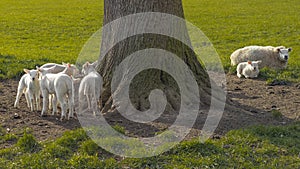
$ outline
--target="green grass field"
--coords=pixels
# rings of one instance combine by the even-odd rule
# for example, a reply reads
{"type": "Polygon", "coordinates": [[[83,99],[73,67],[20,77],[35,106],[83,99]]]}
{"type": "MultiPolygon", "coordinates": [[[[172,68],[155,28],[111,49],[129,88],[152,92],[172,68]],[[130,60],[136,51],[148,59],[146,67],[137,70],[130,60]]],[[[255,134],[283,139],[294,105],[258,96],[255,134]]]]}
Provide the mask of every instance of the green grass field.
{"type": "MultiPolygon", "coordinates": [[[[67,132],[61,137],[54,141],[38,143],[29,131],[25,132],[23,136],[19,137],[9,134],[5,134],[4,130],[0,128],[0,142],[13,141],[17,143],[12,147],[0,150],[0,164],[1,168],[45,168],[49,169],[62,168],[135,168],[192,168],[280,168],[295,169],[300,167],[299,153],[300,149],[300,141],[299,137],[300,131],[300,123],[296,123],[292,125],[283,127],[272,127],[258,126],[247,129],[243,129],[231,131],[219,140],[212,140],[202,143],[197,139],[182,142],[169,151],[158,156],[140,159],[128,158],[121,160],[112,154],[97,146],[85,133],[83,129],[79,129],[67,132]]],[[[123,146],[130,146],[134,147],[134,144],[124,144],[115,141],[114,145],[123,146]]]]}
{"type": "MultiPolygon", "coordinates": [[[[77,0],[72,0],[64,2],[56,0],[31,0],[19,1],[1,0],[0,18],[1,24],[0,31],[1,35],[0,44],[0,78],[6,78],[19,77],[23,68],[33,68],[46,62],[75,62],[83,46],[90,36],[94,33],[102,26],[103,10],[103,1],[89,0],[85,1],[77,0]]],[[[183,0],[186,19],[201,29],[212,42],[222,60],[225,70],[229,70],[229,57],[232,52],[238,48],[248,45],[283,45],[293,48],[288,69],[278,74],[271,72],[266,73],[272,78],[279,78],[294,81],[299,81],[300,67],[300,36],[299,32],[300,28],[299,15],[300,1],[283,1],[254,0],[250,1],[224,0],[183,0]]]]}
{"type": "Polygon", "coordinates": [[[91,35],[95,32],[102,26],[103,10],[103,1],[89,0],[83,1],[79,0],[63,1],[56,0],[52,1],[48,0],[36,0],[16,1],[4,0],[0,2],[1,7],[0,12],[1,27],[0,28],[1,37],[0,44],[0,78],[10,78],[18,76],[22,73],[23,68],[33,68],[37,65],[40,65],[47,62],[75,62],[82,47],[91,35]]]}
{"type": "Polygon", "coordinates": [[[237,49],[248,45],[277,46],[283,45],[287,47],[292,47],[293,51],[290,56],[289,65],[287,70],[278,72],[270,70],[263,70],[263,75],[266,79],[271,80],[275,79],[300,82],[300,36],[299,32],[300,28],[300,1],[293,1],[289,0],[285,1],[254,0],[248,1],[244,0],[240,1],[236,0],[195,0],[183,0],[184,4],[185,13],[187,20],[191,22],[201,29],[212,42],[221,58],[225,70],[230,70],[230,54],[237,49]]]}

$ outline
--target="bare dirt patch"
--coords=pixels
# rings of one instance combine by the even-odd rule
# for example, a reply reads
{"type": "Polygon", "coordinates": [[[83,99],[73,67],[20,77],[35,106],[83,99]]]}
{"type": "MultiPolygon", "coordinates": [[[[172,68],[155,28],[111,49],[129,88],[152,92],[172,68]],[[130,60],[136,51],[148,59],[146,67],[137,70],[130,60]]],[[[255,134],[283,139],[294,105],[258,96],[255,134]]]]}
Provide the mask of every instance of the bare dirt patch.
{"type": "MultiPolygon", "coordinates": [[[[295,121],[296,116],[300,114],[300,84],[290,84],[284,85],[268,86],[264,80],[258,79],[240,79],[233,75],[226,75],[227,81],[227,104],[221,121],[215,133],[221,135],[231,130],[259,124],[267,125],[271,124],[276,125],[285,125],[295,121]]],[[[36,112],[30,112],[26,104],[25,98],[23,95],[20,101],[20,108],[14,108],[13,105],[15,100],[18,83],[18,80],[2,80],[0,83],[0,117],[1,127],[14,134],[22,135],[26,128],[30,128],[34,136],[40,141],[47,140],[51,140],[61,136],[63,132],[81,127],[79,120],[72,119],[68,121],[59,121],[60,115],[40,117],[40,111],[36,112]]],[[[147,136],[149,133],[158,132],[167,128],[169,122],[167,118],[165,122],[153,123],[145,126],[141,126],[137,124],[132,125],[129,121],[111,113],[104,115],[110,124],[118,124],[124,127],[131,132],[129,135],[142,136],[147,136]]],[[[192,137],[200,134],[200,131],[207,116],[200,114],[195,125],[188,137],[192,137]]],[[[8,147],[7,143],[1,147],[8,147]]]]}

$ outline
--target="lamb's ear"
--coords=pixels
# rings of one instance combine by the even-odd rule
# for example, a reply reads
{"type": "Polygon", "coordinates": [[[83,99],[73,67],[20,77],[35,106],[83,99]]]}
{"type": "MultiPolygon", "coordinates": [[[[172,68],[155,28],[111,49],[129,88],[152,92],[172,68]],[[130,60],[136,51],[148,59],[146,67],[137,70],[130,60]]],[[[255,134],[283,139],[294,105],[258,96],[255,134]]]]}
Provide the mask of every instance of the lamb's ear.
{"type": "Polygon", "coordinates": [[[70,68],[71,66],[71,64],[69,63],[67,63],[67,67],[70,68]]]}
{"type": "Polygon", "coordinates": [[[291,52],[292,50],[292,48],[288,48],[288,52],[291,52]]]}
{"type": "Polygon", "coordinates": [[[25,73],[29,73],[30,71],[31,70],[25,69],[23,69],[25,73]]]}
{"type": "Polygon", "coordinates": [[[248,64],[252,64],[252,62],[251,61],[247,61],[248,64]]]}

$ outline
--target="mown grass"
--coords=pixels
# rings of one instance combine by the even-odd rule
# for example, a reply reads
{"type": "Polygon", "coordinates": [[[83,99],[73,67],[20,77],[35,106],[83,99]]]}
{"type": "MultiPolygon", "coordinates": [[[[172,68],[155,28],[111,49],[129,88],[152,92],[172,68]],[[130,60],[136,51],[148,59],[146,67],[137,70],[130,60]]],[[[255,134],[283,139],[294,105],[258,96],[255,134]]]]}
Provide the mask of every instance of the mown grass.
{"type": "Polygon", "coordinates": [[[0,78],[9,78],[21,76],[23,68],[35,68],[36,65],[40,65],[49,62],[75,62],[82,47],[89,37],[102,26],[103,10],[103,1],[89,0],[84,1],[80,0],[61,1],[57,0],[34,0],[16,1],[4,0],[0,2],[0,20],[1,24],[0,31],[0,78]]]}
{"type": "MultiPolygon", "coordinates": [[[[292,168],[300,168],[300,162],[299,156],[300,150],[300,122],[283,127],[275,126],[257,126],[246,129],[235,130],[231,131],[222,138],[214,140],[210,139],[203,144],[196,138],[192,140],[180,143],[170,150],[164,153],[154,157],[142,158],[122,158],[114,155],[101,148],[86,135],[83,129],[79,129],[67,132],[60,138],[54,141],[37,143],[31,134],[26,133],[18,139],[18,142],[9,148],[0,149],[0,163],[2,168],[98,168],[292,168]],[[28,145],[32,145],[33,151],[28,151],[28,145]]],[[[118,139],[111,138],[111,144],[122,144],[124,143],[114,142],[118,139]]]]}
{"type": "MultiPolygon", "coordinates": [[[[23,68],[33,68],[46,62],[75,62],[83,46],[90,36],[94,33],[102,26],[103,10],[103,1],[89,0],[85,1],[77,0],[64,1],[52,0],[32,0],[18,1],[2,0],[0,3],[1,7],[0,12],[0,20],[2,25],[0,28],[0,78],[6,78],[19,77],[22,73],[23,68]]],[[[233,0],[183,0],[186,19],[202,30],[211,41],[220,56],[226,71],[230,70],[230,63],[229,56],[235,50],[241,47],[249,45],[283,45],[294,48],[289,61],[289,69],[275,73],[271,70],[266,70],[263,76],[267,79],[279,79],[291,81],[299,81],[300,68],[300,49],[299,34],[300,24],[299,19],[300,13],[299,9],[300,5],[300,1],[287,0],[283,2],[278,0],[274,1],[264,0],[241,1],[233,0]]]]}
{"type": "Polygon", "coordinates": [[[299,81],[300,68],[300,64],[299,60],[300,56],[300,43],[298,39],[300,38],[299,32],[300,26],[300,13],[299,9],[300,5],[300,1],[287,0],[283,2],[278,0],[273,1],[265,0],[254,0],[248,1],[244,0],[240,1],[236,0],[183,0],[185,13],[187,20],[191,22],[201,29],[211,41],[220,56],[226,70],[229,70],[230,66],[230,60],[229,58],[232,52],[237,49],[249,45],[278,46],[282,45],[293,48],[289,62],[288,69],[283,71],[275,72],[271,70],[266,70],[263,77],[270,80],[275,79],[291,81],[299,81]]]}

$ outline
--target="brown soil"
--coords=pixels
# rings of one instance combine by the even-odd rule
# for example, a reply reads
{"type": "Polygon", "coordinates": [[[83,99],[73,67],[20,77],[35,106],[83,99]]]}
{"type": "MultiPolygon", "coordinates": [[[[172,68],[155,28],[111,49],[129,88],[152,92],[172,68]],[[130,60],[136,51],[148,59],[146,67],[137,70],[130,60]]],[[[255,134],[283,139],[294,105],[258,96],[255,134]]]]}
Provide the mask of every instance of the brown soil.
{"type": "MultiPolygon", "coordinates": [[[[300,84],[293,84],[270,86],[266,85],[266,82],[260,79],[240,79],[233,75],[227,75],[227,105],[222,118],[216,131],[216,134],[221,135],[233,129],[243,128],[249,126],[262,124],[265,125],[285,125],[293,122],[300,113],[300,84]],[[281,114],[281,117],[276,117],[281,114]]],[[[30,128],[35,137],[40,141],[47,140],[51,140],[61,136],[63,132],[69,130],[81,127],[80,123],[75,118],[68,121],[59,121],[59,115],[52,116],[40,117],[40,111],[31,113],[27,107],[24,94],[20,101],[20,108],[14,108],[13,105],[15,100],[18,80],[2,80],[0,83],[0,117],[1,127],[9,132],[19,135],[23,133],[26,128],[30,128]]],[[[112,125],[117,123],[125,127],[129,131],[128,135],[137,136],[149,136],[149,133],[154,133],[166,129],[171,121],[166,118],[157,122],[142,126],[139,124],[132,124],[127,120],[113,113],[106,113],[105,116],[108,122],[112,125]]],[[[201,129],[207,116],[201,115],[197,120],[194,128],[188,137],[199,135],[201,129]]],[[[10,146],[8,142],[0,146],[5,147],[10,146]]]]}

